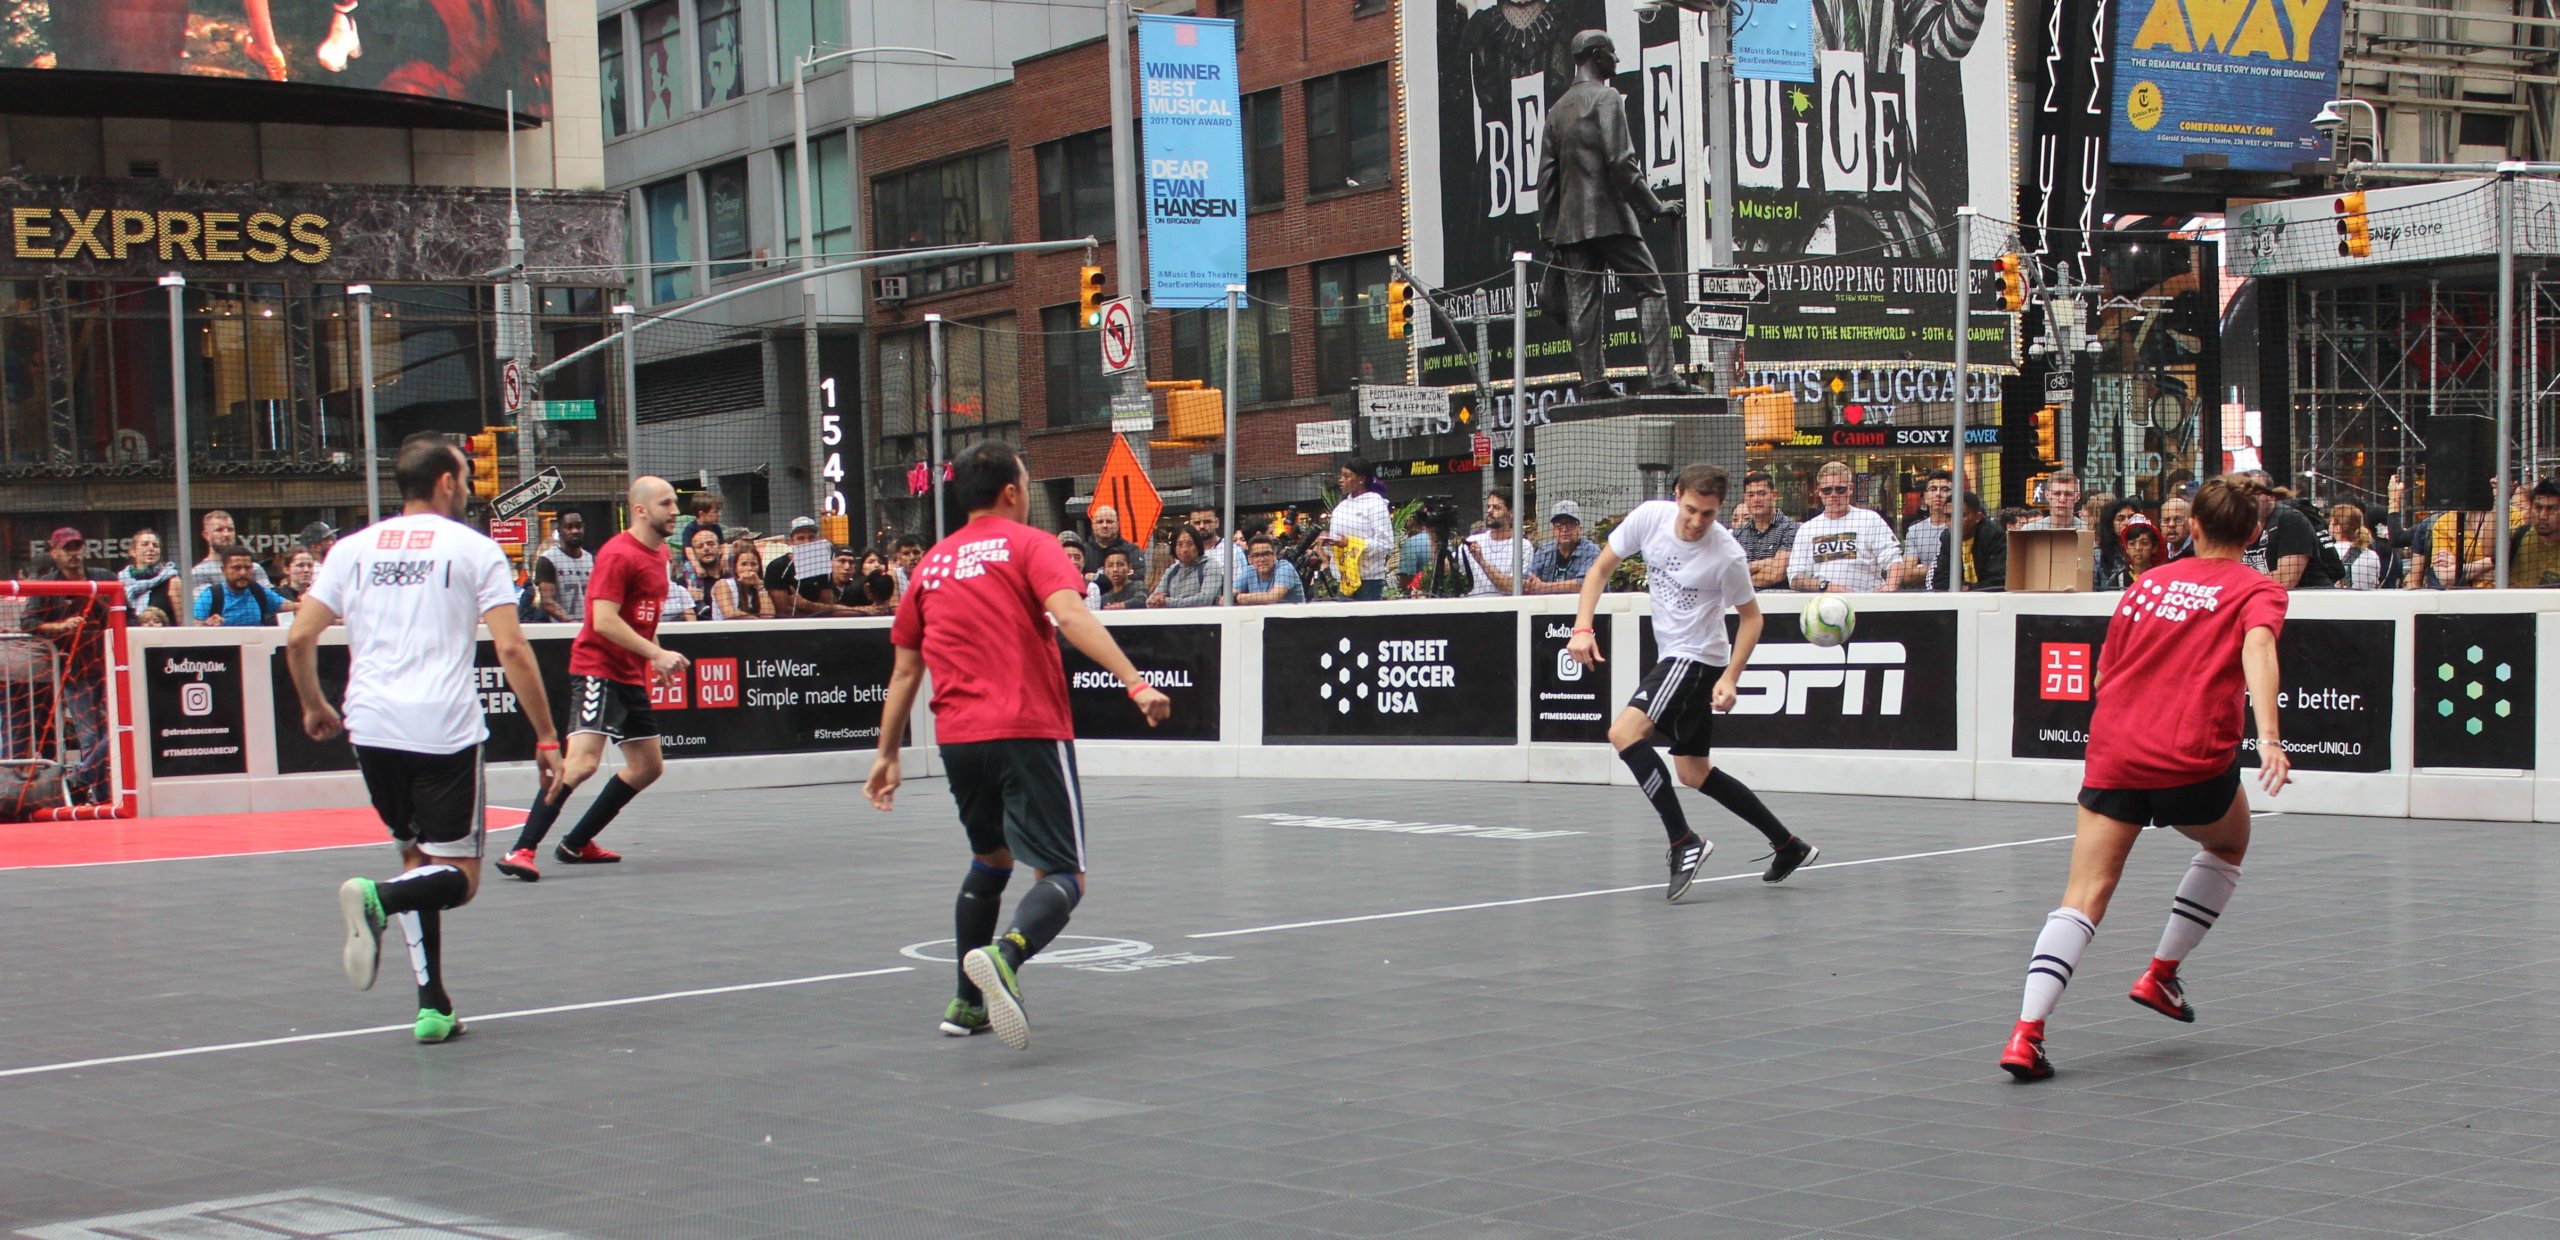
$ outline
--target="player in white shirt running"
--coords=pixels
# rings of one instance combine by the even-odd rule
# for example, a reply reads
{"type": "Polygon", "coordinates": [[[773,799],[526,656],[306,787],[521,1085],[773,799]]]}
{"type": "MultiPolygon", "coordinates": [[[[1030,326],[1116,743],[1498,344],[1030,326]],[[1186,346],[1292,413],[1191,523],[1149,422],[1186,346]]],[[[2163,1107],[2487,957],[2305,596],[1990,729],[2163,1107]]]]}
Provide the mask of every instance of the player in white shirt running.
{"type": "Polygon", "coordinates": [[[1713,715],[1734,708],[1737,685],[1764,626],[1743,548],[1718,519],[1730,484],[1723,468],[1699,463],[1678,476],[1674,499],[1642,503],[1617,526],[1585,577],[1568,653],[1586,667],[1605,662],[1594,632],[1595,609],[1611,575],[1625,558],[1641,554],[1647,573],[1659,659],[1609,728],[1609,739],[1658,813],[1669,838],[1667,901],[1681,899],[1714,846],[1691,831],[1654,738],[1666,740],[1681,784],[1699,789],[1763,833],[1774,849],[1764,882],[1780,882],[1818,855],[1818,849],[1789,832],[1749,788],[1711,763],[1713,715]],[[1738,631],[1729,641],[1722,618],[1729,606],[1739,614],[1738,631]]]}
{"type": "Polygon", "coordinates": [[[1845,463],[1834,461],[1820,467],[1816,488],[1824,509],[1800,524],[1790,559],[1790,583],[1795,589],[1809,591],[1894,591],[1903,547],[1884,518],[1873,510],[1851,507],[1853,473],[1845,463]]]}
{"type": "Polygon", "coordinates": [[[407,941],[420,1001],[414,1036],[421,1042],[442,1042],[465,1032],[442,983],[439,914],[468,902],[476,891],[484,839],[485,800],[479,748],[488,735],[474,662],[478,627],[486,624],[510,688],[535,734],[540,779],[545,786],[560,772],[560,746],[534,656],[520,629],[511,566],[497,544],[459,521],[469,496],[469,465],[450,440],[425,432],[404,440],[394,469],[405,511],[345,537],[324,563],[287,636],[287,659],[308,735],[318,742],[348,734],[373,805],[403,854],[404,872],[393,880],[348,879],[338,893],[348,931],[341,963],[358,988],[371,988],[378,971],[381,933],[396,921],[407,941]],[[324,697],[317,664],[318,638],[343,616],[350,652],[343,719],[324,697]]]}

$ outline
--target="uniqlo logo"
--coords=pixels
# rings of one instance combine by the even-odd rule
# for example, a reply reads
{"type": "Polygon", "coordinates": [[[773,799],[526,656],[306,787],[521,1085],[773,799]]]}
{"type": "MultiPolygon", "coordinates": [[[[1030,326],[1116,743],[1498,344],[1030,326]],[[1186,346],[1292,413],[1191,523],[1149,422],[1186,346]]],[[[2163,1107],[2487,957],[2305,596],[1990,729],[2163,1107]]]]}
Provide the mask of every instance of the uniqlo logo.
{"type": "Polygon", "coordinates": [[[652,709],[677,710],[689,710],[685,681],[680,676],[671,684],[652,675],[649,691],[649,701],[652,709]]]}
{"type": "Polygon", "coordinates": [[[380,550],[399,550],[404,546],[405,532],[397,528],[385,528],[377,534],[376,546],[380,550]]]}
{"type": "Polygon", "coordinates": [[[738,660],[734,658],[711,658],[697,661],[694,665],[696,688],[696,707],[700,709],[734,708],[740,704],[740,682],[738,660]]]}
{"type": "Polygon", "coordinates": [[[407,533],[406,550],[423,550],[431,548],[436,535],[435,530],[414,530],[407,533]]]}
{"type": "Polygon", "coordinates": [[[2091,645],[2084,643],[2042,643],[2040,653],[2040,698],[2049,701],[2085,701],[2091,699],[2091,645]]]}

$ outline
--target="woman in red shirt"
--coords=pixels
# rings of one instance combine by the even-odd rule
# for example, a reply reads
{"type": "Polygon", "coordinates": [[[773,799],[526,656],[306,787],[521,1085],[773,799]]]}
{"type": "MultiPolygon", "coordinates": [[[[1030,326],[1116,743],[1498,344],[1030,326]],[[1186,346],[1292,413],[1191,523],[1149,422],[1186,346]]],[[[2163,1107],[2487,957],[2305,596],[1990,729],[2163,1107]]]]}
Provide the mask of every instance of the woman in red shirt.
{"type": "Polygon", "coordinates": [[[2258,484],[2236,476],[2206,482],[2192,504],[2196,555],[2150,570],[2123,592],[2100,656],[2075,843],[2062,906],[2049,914],[2028,967],[2021,1015],[2000,1064],[2020,1081],[2048,1078],[2054,1069],[2042,1050],[2044,1027],[2102,919],[2135,839],[2147,825],[2172,827],[2201,846],[2178,887],[2155,959],[2130,992],[2132,1000],[2181,1022],[2195,1019],[2178,978],[2178,965],[2220,916],[2236,886],[2250,834],[2249,808],[2239,784],[2244,705],[2255,710],[2261,784],[2271,796],[2289,782],[2290,765],[2279,741],[2277,640],[2286,615],[2287,592],[2240,559],[2259,529],[2258,484]]]}

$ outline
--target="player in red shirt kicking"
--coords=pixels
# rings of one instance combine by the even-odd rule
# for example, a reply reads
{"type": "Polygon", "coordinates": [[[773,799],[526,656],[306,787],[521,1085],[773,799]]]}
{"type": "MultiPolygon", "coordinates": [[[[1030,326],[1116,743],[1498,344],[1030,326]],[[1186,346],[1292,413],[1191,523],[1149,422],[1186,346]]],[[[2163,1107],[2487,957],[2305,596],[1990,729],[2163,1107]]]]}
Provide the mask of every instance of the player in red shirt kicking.
{"type": "Polygon", "coordinates": [[[622,857],[595,844],[593,839],[664,770],[659,728],[649,701],[650,679],[677,684],[688,666],[687,658],[654,642],[668,585],[664,546],[679,517],[675,489],[663,478],[643,475],[629,490],[630,526],[599,548],[586,590],[584,623],[571,649],[569,692],[572,716],[563,773],[534,804],[513,848],[497,863],[501,872],[530,883],[539,879],[535,850],[560,815],[568,796],[598,768],[607,739],[619,745],[625,764],[553,852],[563,864],[614,863],[622,857]]]}
{"type": "Polygon", "coordinates": [[[1016,1050],[1027,1046],[1029,1033],[1016,974],[1024,963],[1061,933],[1084,891],[1088,862],[1067,690],[1058,642],[1062,637],[1120,681],[1151,727],[1168,717],[1171,702],[1145,681],[1085,604],[1085,582],[1054,537],[1028,525],[1027,469],[1011,446],[988,440],[964,450],[954,459],[948,492],[971,520],[931,549],[912,571],[891,632],[896,654],[875,762],[864,789],[875,809],[889,811],[901,780],[899,751],[922,678],[932,672],[936,739],[973,857],[954,915],[961,976],[940,1028],[949,1037],[992,1030],[1016,1050]],[[999,900],[1018,857],[1032,866],[1036,885],[1018,901],[1010,929],[995,936],[999,900]]]}
{"type": "Polygon", "coordinates": [[[2206,482],[2192,503],[2196,555],[2149,570],[2123,590],[2100,657],[2075,842],[2062,906],[2048,915],[2027,970],[2021,1015],[1999,1063],[2020,1081],[2045,1079],[2055,1070],[2042,1049],[2046,1023],[2103,917],[2135,838],[2150,824],[2173,828],[2201,846],[2177,889],[2155,959],[2130,992],[2134,1001],[2184,1023],[2194,1021],[2177,969],[2228,906],[2249,841],[2251,820],[2240,778],[2244,702],[2256,712],[2261,786],[2272,796],[2290,781],[2290,765],[2278,735],[2278,639],[2287,612],[2287,591],[2240,560],[2259,528],[2258,485],[2234,476],[2206,482]]]}

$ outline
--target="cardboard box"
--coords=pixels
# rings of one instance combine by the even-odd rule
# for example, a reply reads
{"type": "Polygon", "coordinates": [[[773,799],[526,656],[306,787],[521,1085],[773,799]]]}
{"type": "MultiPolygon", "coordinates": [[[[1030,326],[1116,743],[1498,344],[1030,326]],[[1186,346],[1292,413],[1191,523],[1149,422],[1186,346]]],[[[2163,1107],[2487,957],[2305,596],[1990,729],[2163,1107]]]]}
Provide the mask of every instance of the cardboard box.
{"type": "Polygon", "coordinates": [[[2007,535],[2007,589],[2011,592],[2089,592],[2092,588],[2094,560],[2094,530],[2020,530],[2007,535]]]}

